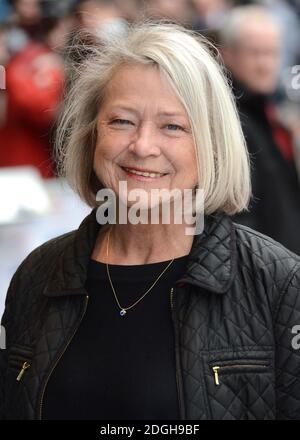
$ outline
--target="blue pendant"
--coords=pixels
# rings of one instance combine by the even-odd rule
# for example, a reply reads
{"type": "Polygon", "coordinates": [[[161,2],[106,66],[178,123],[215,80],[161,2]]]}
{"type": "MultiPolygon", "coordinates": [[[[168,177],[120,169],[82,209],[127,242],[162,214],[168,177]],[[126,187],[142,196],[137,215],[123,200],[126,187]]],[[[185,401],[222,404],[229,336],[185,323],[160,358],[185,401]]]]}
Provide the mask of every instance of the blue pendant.
{"type": "Polygon", "coordinates": [[[120,315],[123,316],[127,313],[126,312],[123,308],[120,312],[120,315]]]}

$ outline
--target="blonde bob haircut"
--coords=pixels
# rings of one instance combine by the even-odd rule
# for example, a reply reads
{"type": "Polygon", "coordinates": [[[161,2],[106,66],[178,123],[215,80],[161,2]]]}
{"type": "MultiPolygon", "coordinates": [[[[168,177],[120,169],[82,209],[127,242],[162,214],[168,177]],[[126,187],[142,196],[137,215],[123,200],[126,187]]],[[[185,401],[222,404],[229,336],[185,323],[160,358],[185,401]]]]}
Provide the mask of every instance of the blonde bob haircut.
{"type": "Polygon", "coordinates": [[[64,103],[64,108],[59,119],[56,136],[56,155],[59,175],[66,177],[71,186],[87,204],[93,207],[97,207],[96,192],[103,187],[93,171],[93,161],[97,135],[96,125],[97,117],[106,88],[115,71],[122,65],[131,63],[152,64],[160,69],[166,76],[185,108],[191,125],[197,159],[199,182],[198,187],[204,190],[204,210],[207,215],[219,210],[231,215],[247,209],[251,192],[250,179],[250,162],[233,95],[218,50],[202,36],[177,24],[162,20],[144,20],[129,26],[124,36],[114,37],[97,47],[88,47],[89,53],[82,64],[78,66],[64,103]]]}

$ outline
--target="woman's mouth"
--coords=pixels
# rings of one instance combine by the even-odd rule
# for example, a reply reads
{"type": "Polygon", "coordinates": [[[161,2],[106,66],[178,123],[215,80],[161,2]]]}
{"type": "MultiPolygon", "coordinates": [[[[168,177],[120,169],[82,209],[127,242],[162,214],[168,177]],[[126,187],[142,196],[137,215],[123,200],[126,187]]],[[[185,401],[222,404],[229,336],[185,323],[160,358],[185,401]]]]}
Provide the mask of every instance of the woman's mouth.
{"type": "Polygon", "coordinates": [[[121,165],[122,170],[126,173],[126,175],[137,180],[144,180],[142,181],[152,180],[160,178],[164,176],[169,173],[161,173],[150,170],[141,170],[134,168],[122,167],[121,165]]]}

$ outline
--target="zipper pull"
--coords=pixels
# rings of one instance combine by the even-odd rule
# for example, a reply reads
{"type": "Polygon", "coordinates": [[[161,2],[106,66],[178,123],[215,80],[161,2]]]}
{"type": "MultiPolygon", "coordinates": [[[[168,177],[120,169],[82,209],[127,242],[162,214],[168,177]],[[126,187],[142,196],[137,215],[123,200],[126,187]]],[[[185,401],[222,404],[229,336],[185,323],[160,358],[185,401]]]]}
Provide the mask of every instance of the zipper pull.
{"type": "Polygon", "coordinates": [[[219,378],[218,371],[220,367],[219,366],[215,366],[211,369],[213,369],[214,375],[215,385],[219,385],[219,378]]]}
{"type": "Polygon", "coordinates": [[[30,364],[29,363],[25,361],[23,364],[21,369],[16,379],[18,381],[20,381],[21,380],[23,376],[25,371],[30,367],[30,364]]]}

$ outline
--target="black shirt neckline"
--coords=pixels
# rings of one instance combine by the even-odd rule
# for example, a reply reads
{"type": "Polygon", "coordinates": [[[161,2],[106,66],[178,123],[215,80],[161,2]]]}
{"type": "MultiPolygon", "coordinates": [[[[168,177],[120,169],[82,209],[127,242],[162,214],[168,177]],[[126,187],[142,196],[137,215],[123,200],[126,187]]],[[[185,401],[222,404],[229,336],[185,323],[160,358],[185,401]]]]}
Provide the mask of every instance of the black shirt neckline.
{"type": "MultiPolygon", "coordinates": [[[[151,279],[155,280],[164,269],[172,260],[168,260],[151,263],[135,265],[123,265],[109,264],[109,271],[111,276],[116,280],[141,281],[151,279]]],[[[91,258],[90,258],[88,270],[88,278],[99,279],[107,278],[106,263],[100,262],[91,258]]],[[[175,258],[172,264],[171,264],[163,275],[163,278],[171,279],[179,272],[183,272],[187,261],[188,255],[185,255],[180,257],[175,258]]]]}

